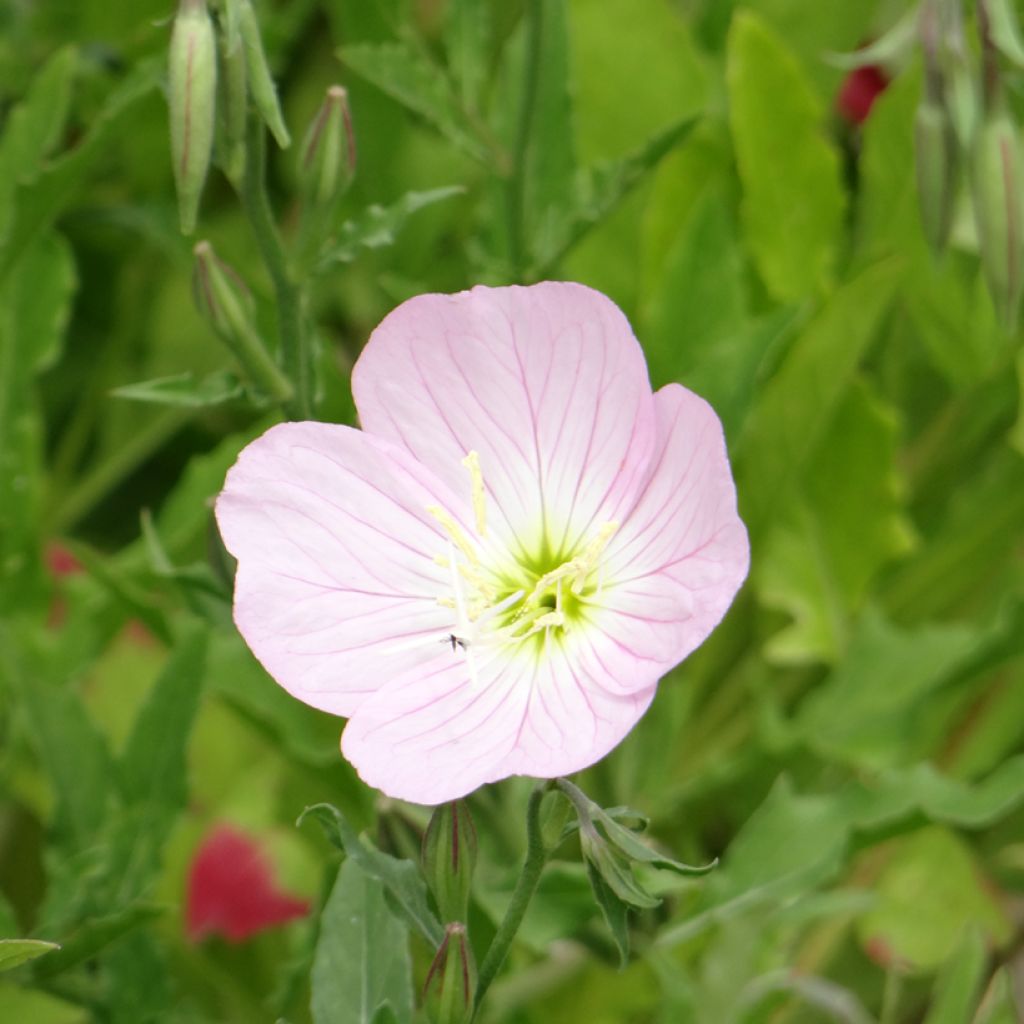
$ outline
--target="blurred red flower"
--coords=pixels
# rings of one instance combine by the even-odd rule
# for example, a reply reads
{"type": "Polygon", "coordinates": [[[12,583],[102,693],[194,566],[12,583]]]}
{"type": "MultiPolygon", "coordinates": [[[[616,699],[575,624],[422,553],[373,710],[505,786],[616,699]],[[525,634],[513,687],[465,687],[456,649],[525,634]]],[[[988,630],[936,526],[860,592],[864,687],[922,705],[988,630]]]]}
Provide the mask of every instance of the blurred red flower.
{"type": "Polygon", "coordinates": [[[209,832],[194,855],[188,878],[186,929],[189,940],[195,942],[210,934],[219,933],[232,942],[240,942],[263,930],[305,916],[310,910],[309,902],[278,889],[272,875],[272,869],[263,851],[254,839],[229,825],[221,824],[209,832]]]}
{"type": "Polygon", "coordinates": [[[845,78],[837,95],[836,106],[841,116],[852,124],[859,125],[866,120],[877,98],[889,85],[890,79],[882,67],[868,64],[851,71],[845,78]]]}

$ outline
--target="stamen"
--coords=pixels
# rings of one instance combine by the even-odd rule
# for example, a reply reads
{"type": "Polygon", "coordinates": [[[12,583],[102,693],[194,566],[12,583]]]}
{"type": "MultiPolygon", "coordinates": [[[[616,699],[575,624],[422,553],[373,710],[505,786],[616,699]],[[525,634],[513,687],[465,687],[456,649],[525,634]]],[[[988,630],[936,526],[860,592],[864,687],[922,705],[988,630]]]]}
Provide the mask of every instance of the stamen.
{"type": "Polygon", "coordinates": [[[453,542],[474,565],[479,565],[479,559],[476,550],[459,525],[447,511],[438,505],[427,506],[426,510],[445,530],[453,542]]]}
{"type": "Polygon", "coordinates": [[[619,523],[615,521],[609,521],[601,526],[596,535],[589,543],[580,556],[573,560],[576,564],[577,570],[572,585],[573,593],[579,595],[585,585],[587,578],[597,563],[603,551],[619,527],[619,523]]]}
{"type": "Polygon", "coordinates": [[[471,481],[472,502],[475,516],[477,532],[482,539],[486,534],[486,497],[478,453],[472,449],[462,460],[462,465],[470,471],[471,481]]]}

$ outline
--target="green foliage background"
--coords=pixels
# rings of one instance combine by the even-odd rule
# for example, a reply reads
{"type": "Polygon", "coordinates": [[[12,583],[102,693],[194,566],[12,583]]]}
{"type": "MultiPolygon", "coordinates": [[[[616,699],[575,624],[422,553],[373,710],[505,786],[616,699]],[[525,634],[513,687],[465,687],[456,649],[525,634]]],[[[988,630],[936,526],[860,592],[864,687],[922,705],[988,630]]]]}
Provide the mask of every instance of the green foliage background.
{"type": "MultiPolygon", "coordinates": [[[[599,803],[633,805],[651,817],[653,840],[691,863],[723,858],[708,879],[649,878],[666,901],[631,918],[633,957],[623,972],[571,846],[550,868],[484,1019],[515,1022],[1012,1024],[1024,933],[1024,421],[1020,415],[1020,337],[998,329],[966,216],[944,261],[931,258],[916,215],[912,128],[921,70],[911,58],[860,130],[841,123],[832,105],[843,75],[823,58],[878,34],[907,8],[895,0],[543,0],[542,58],[528,143],[514,167],[524,54],[523,4],[493,0],[292,0],[259,9],[291,134],[299,139],[331,82],[350,89],[360,161],[331,260],[308,285],[318,334],[319,418],[353,422],[346,374],[373,325],[398,302],[415,293],[546,277],[580,280],[606,292],[626,311],[645,347],[655,385],[678,379],[711,400],[724,419],[754,558],[750,579],[721,629],[663,683],[652,710],[619,750],[580,780],[599,803]]],[[[406,934],[365,873],[328,900],[339,859],[313,825],[292,825],[304,805],[329,800],[386,852],[414,857],[426,814],[368,792],[338,755],[339,722],[292,701],[267,678],[230,627],[229,569],[209,507],[238,449],[277,416],[239,397],[234,368],[190,300],[191,243],[178,234],[162,89],[169,0],[8,0],[0,15],[0,938],[56,941],[62,948],[0,943],[0,1020],[14,1024],[367,1021],[344,1006],[368,963],[400,1014],[411,1000],[407,974],[382,965],[406,934]],[[182,909],[187,864],[207,827],[227,819],[265,842],[282,883],[315,903],[311,918],[238,945],[184,940],[182,909]],[[144,402],[111,393],[133,383],[168,377],[144,402]],[[82,571],[54,573],[54,544],[74,554],[82,571]],[[356,935],[345,923],[355,905],[379,922],[356,935]]],[[[471,924],[477,937],[493,931],[521,861],[527,784],[513,779],[471,799],[483,845],[471,924]]],[[[272,292],[229,184],[212,174],[198,228],[254,288],[267,337],[274,337],[272,292]]],[[[285,233],[297,222],[294,148],[271,153],[270,180],[285,233]]],[[[417,936],[410,947],[418,987],[431,953],[417,936]]]]}

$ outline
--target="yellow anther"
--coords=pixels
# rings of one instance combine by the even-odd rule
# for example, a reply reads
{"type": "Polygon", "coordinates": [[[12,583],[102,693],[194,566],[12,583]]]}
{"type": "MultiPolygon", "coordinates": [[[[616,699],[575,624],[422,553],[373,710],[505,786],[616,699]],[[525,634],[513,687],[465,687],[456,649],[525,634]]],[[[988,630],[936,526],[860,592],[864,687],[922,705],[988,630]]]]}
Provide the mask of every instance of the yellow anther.
{"type": "Polygon", "coordinates": [[[455,610],[456,606],[456,601],[452,598],[442,596],[436,599],[437,606],[455,610]]]}
{"type": "Polygon", "coordinates": [[[600,556],[619,527],[619,522],[611,521],[602,525],[595,536],[580,555],[573,560],[576,567],[575,577],[572,584],[572,592],[578,595],[584,587],[587,578],[599,560],[600,556]]]}
{"type": "Polygon", "coordinates": [[[577,560],[573,559],[566,562],[541,576],[537,581],[530,593],[524,601],[524,608],[536,603],[541,599],[551,586],[578,572],[577,560]]]}
{"type": "Polygon", "coordinates": [[[475,566],[479,562],[476,550],[459,525],[449,513],[440,506],[432,505],[425,509],[445,530],[452,541],[475,566]]]}
{"type": "Polygon", "coordinates": [[[446,556],[440,555],[435,555],[433,560],[435,564],[442,568],[449,569],[451,564],[450,561],[446,556]]]}
{"type": "Polygon", "coordinates": [[[470,471],[472,502],[476,523],[476,529],[481,538],[486,535],[486,500],[483,480],[478,453],[473,449],[462,460],[462,465],[470,471]]]}

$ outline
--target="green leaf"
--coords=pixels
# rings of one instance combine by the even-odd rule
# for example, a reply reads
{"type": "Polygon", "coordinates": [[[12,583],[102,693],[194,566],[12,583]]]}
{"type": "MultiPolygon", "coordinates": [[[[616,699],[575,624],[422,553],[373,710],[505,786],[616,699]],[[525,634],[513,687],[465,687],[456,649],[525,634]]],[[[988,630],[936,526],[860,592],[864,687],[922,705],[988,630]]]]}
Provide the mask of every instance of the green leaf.
{"type": "Polygon", "coordinates": [[[1021,1010],[1014,993],[1014,984],[1009,970],[1004,967],[995,972],[976,1015],[971,1024],[1019,1024],[1021,1010]]]}
{"type": "Polygon", "coordinates": [[[535,245],[536,277],[547,277],[555,267],[590,231],[609,217],[629,194],[645,179],[671,150],[688,136],[697,122],[689,118],[675,124],[623,158],[596,164],[579,172],[571,195],[563,209],[549,210],[550,224],[545,240],[535,245]]]}
{"type": "Polygon", "coordinates": [[[348,67],[413,112],[421,116],[458,148],[475,160],[486,163],[489,158],[488,150],[475,133],[444,72],[419,50],[403,42],[363,43],[344,46],[339,51],[339,57],[348,67]]]}
{"type": "Polygon", "coordinates": [[[428,905],[426,884],[417,864],[409,860],[401,860],[379,851],[360,838],[338,809],[328,804],[320,803],[306,808],[296,824],[300,825],[310,816],[319,821],[331,842],[353,860],[366,875],[382,884],[396,910],[409,925],[417,929],[434,949],[438,948],[444,936],[443,928],[428,905]]]}
{"type": "Polygon", "coordinates": [[[384,886],[379,880],[364,872],[354,859],[347,859],[342,865],[320,920],[320,931],[311,976],[312,997],[311,1007],[314,1024],[373,1024],[381,1007],[387,1005],[401,1024],[407,1024],[412,1018],[412,968],[406,929],[392,914],[384,897],[384,886]]]}
{"type": "Polygon", "coordinates": [[[24,963],[42,956],[60,948],[59,944],[39,940],[17,939],[0,939],[0,972],[10,970],[24,963]]]}
{"type": "Polygon", "coordinates": [[[445,34],[445,46],[449,65],[456,82],[461,104],[464,110],[474,112],[479,111],[492,47],[491,43],[493,14],[488,4],[482,3],[477,0],[452,0],[448,7],[445,34]]]}
{"type": "Polygon", "coordinates": [[[315,272],[322,272],[335,263],[348,263],[357,258],[361,250],[385,248],[394,244],[397,234],[411,215],[428,206],[461,194],[465,191],[461,186],[449,186],[421,192],[412,191],[405,194],[396,202],[386,207],[375,205],[368,207],[353,219],[346,221],[332,240],[321,254],[315,268],[315,272]]]}
{"type": "Polygon", "coordinates": [[[770,27],[751,11],[740,11],[733,20],[728,42],[727,71],[731,124],[740,176],[744,191],[743,214],[749,246],[770,294],[782,301],[791,301],[828,290],[832,282],[846,206],[838,152],[822,131],[824,111],[795,57],[770,27]]]}
{"type": "Polygon", "coordinates": [[[34,966],[33,975],[39,980],[49,979],[91,958],[115,941],[133,930],[163,914],[164,908],[149,904],[139,903],[101,917],[94,917],[86,922],[54,952],[34,966]]]}
{"type": "Polygon", "coordinates": [[[77,56],[73,48],[67,47],[56,52],[36,74],[23,100],[8,113],[0,141],[0,241],[5,237],[13,211],[11,204],[17,185],[35,180],[43,168],[43,162],[60,140],[67,117],[77,56]]]}
{"type": "Polygon", "coordinates": [[[929,1010],[923,1024],[967,1024],[971,1019],[979,996],[987,965],[987,957],[984,939],[979,932],[975,931],[968,934],[947,961],[937,979],[929,1010]]]}
{"type": "Polygon", "coordinates": [[[628,906],[604,880],[597,868],[588,860],[586,864],[587,875],[591,886],[594,898],[598,905],[611,933],[620,957],[620,966],[626,966],[629,956],[628,906]]]}
{"type": "Polygon", "coordinates": [[[874,611],[865,614],[844,658],[829,677],[801,704],[796,727],[809,745],[827,757],[840,759],[864,767],[889,767],[906,757],[905,746],[922,705],[943,683],[949,681],[975,652],[980,639],[976,628],[946,624],[909,631],[896,628],[874,611]]]}
{"type": "Polygon", "coordinates": [[[895,843],[895,851],[876,882],[877,904],[860,919],[858,930],[863,942],[881,942],[891,955],[921,970],[934,969],[948,959],[961,943],[969,929],[978,928],[995,944],[1009,938],[1011,927],[980,876],[969,848],[953,832],[933,825],[895,843]]]}
{"type": "Polygon", "coordinates": [[[148,403],[189,408],[206,408],[223,404],[239,398],[245,394],[244,386],[234,374],[228,371],[219,371],[198,381],[191,372],[170,376],[118,387],[109,393],[113,397],[148,403]]]}
{"type": "Polygon", "coordinates": [[[829,427],[808,460],[800,486],[767,539],[753,575],[762,603],[789,613],[795,622],[771,638],[764,650],[770,660],[785,663],[835,660],[847,643],[850,621],[863,603],[872,580],[887,563],[913,549],[914,531],[901,506],[905,486],[896,469],[898,424],[893,409],[882,403],[866,383],[857,381],[845,395],[829,427]]]}
{"type": "Polygon", "coordinates": [[[136,105],[158,87],[163,75],[163,62],[158,60],[140,63],[132,73],[112,91],[103,107],[94,119],[88,133],[74,148],[51,163],[32,183],[18,189],[14,197],[14,213],[5,237],[0,240],[0,283],[4,280],[30,243],[40,236],[62,210],[74,200],[77,192],[97,164],[109,154],[114,140],[122,130],[122,119],[134,112],[136,105]]]}
{"type": "Polygon", "coordinates": [[[828,428],[857,367],[867,351],[892,298],[895,282],[892,263],[877,264],[837,290],[795,341],[774,376],[766,383],[749,417],[736,454],[738,477],[746,482],[740,493],[745,519],[755,537],[782,499],[786,500],[828,428]]]}

